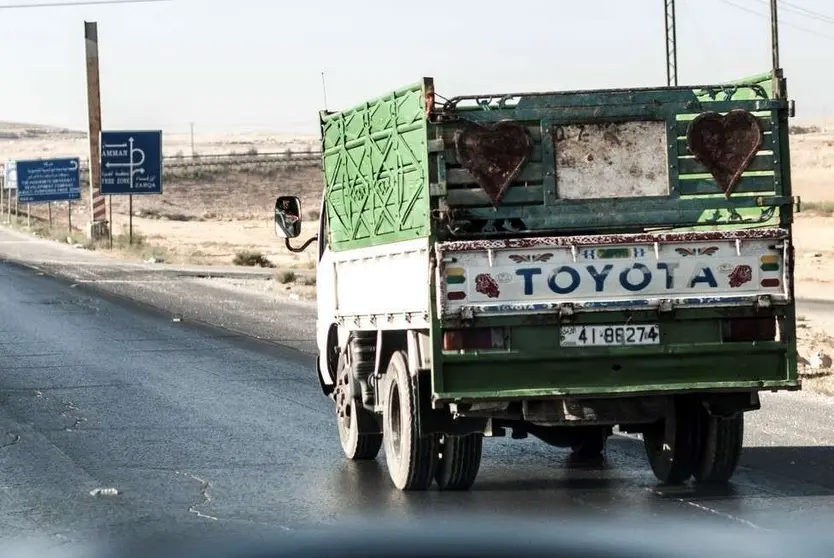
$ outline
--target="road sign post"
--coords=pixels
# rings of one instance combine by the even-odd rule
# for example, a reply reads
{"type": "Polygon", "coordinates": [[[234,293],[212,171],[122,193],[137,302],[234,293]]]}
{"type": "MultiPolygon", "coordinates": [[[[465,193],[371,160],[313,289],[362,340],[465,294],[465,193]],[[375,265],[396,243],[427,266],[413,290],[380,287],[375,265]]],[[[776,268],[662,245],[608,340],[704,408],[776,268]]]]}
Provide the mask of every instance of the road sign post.
{"type": "Polygon", "coordinates": [[[16,161],[8,159],[4,165],[4,180],[3,189],[8,191],[7,200],[7,211],[8,209],[7,223],[11,224],[12,208],[12,190],[17,190],[17,180],[16,161]]]}
{"type": "Polygon", "coordinates": [[[109,195],[162,194],[162,131],[103,131],[101,135],[101,194],[109,195]]]}
{"type": "Polygon", "coordinates": [[[129,243],[132,244],[133,236],[133,194],[162,194],[162,131],[103,131],[101,135],[101,177],[100,190],[103,195],[127,195],[129,199],[129,243]]]}
{"type": "Polygon", "coordinates": [[[99,164],[101,125],[101,106],[100,89],[99,56],[97,22],[88,22],[84,21],[85,35],[86,81],[87,89],[90,162],[89,169],[90,187],[91,220],[88,226],[88,237],[92,240],[103,239],[108,233],[108,229],[113,225],[106,221],[105,199],[99,190],[100,179],[99,164]]]}
{"type": "Polygon", "coordinates": [[[17,202],[27,203],[27,215],[29,215],[29,206],[33,203],[49,203],[53,201],[61,201],[76,200],[81,198],[80,185],[80,160],[76,158],[62,158],[58,159],[26,160],[16,161],[17,181],[17,202]]]}

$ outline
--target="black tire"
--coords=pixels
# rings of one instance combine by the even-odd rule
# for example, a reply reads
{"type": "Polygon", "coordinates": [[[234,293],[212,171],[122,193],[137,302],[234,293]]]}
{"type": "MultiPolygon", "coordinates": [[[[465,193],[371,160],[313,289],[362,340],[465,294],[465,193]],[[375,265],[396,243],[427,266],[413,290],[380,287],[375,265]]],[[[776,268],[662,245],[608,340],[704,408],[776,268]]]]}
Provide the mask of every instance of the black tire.
{"type": "Polygon", "coordinates": [[[481,461],[483,445],[483,435],[475,433],[461,436],[455,436],[445,435],[440,448],[441,457],[437,467],[435,479],[440,490],[455,491],[464,491],[470,489],[478,474],[481,461]]]}
{"type": "Polygon", "coordinates": [[[610,427],[589,427],[587,431],[583,433],[579,439],[570,446],[574,457],[584,460],[589,459],[598,459],[602,458],[610,431],[610,427]]]}
{"type": "Polygon", "coordinates": [[[337,423],[341,445],[346,457],[351,460],[371,460],[376,458],[382,446],[383,437],[376,417],[361,405],[361,401],[356,398],[351,399],[348,382],[350,381],[350,371],[346,364],[344,356],[340,356],[337,368],[337,383],[333,393],[336,400],[337,423]]]}
{"type": "Polygon", "coordinates": [[[711,485],[717,485],[726,484],[734,474],[739,462],[743,446],[744,418],[743,413],[738,413],[735,417],[729,418],[713,417],[703,408],[701,422],[701,436],[699,452],[693,475],[698,484],[711,485]]]}
{"type": "Polygon", "coordinates": [[[645,449],[653,473],[663,484],[676,485],[685,483],[693,474],[698,453],[699,439],[699,419],[698,404],[687,398],[677,398],[672,413],[663,421],[646,430],[643,435],[645,449]]]}
{"type": "Polygon", "coordinates": [[[404,491],[416,491],[428,489],[431,485],[437,465],[438,450],[437,435],[420,436],[418,426],[419,403],[418,396],[418,380],[409,374],[407,361],[404,351],[397,351],[392,354],[385,376],[385,396],[383,420],[384,428],[385,455],[390,477],[396,487],[404,491]]]}

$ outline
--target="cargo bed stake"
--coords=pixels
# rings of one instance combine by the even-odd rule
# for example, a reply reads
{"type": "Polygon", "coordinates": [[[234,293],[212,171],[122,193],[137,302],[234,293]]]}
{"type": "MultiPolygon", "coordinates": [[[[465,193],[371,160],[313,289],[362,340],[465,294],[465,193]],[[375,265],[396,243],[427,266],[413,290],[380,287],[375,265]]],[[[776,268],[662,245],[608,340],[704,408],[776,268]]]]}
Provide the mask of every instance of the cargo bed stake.
{"type": "Polygon", "coordinates": [[[575,245],[572,245],[570,246],[572,258],[574,263],[578,262],[577,261],[577,249],[575,245]]]}
{"type": "Polygon", "coordinates": [[[735,241],[737,256],[741,256],[741,239],[736,239],[735,241]]]}

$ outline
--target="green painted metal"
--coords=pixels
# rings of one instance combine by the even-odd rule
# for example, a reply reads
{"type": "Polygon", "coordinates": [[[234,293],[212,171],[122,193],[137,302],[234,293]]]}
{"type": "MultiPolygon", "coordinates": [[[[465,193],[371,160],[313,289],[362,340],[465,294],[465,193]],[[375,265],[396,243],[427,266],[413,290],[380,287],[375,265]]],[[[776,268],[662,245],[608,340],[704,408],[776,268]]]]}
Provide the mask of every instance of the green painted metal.
{"type": "Polygon", "coordinates": [[[429,212],[426,93],[432,86],[430,78],[342,112],[321,114],[322,154],[329,242],[332,250],[337,251],[430,236],[429,212]]]}
{"type": "MultiPolygon", "coordinates": [[[[688,316],[697,319],[660,319],[645,312],[638,318],[610,313],[582,317],[582,323],[621,323],[642,323],[646,321],[660,323],[662,344],[657,346],[592,348],[562,348],[558,346],[558,326],[549,323],[508,326],[510,350],[466,353],[443,353],[442,376],[435,385],[434,397],[438,400],[462,400],[522,398],[562,395],[603,395],[627,393],[722,389],[785,389],[799,386],[798,373],[788,357],[796,351],[795,342],[722,343],[720,319],[705,319],[702,312],[693,309],[688,316]]],[[[713,313],[745,313],[747,309],[709,309],[713,313]]],[[[788,318],[779,321],[788,326],[792,320],[788,318]]]]}
{"type": "Polygon", "coordinates": [[[788,148],[776,139],[774,122],[789,111],[788,101],[771,98],[772,76],[767,73],[724,84],[684,88],[636,89],[578,92],[495,95],[488,98],[454,97],[447,105],[436,135],[444,138],[446,149],[435,155],[445,169],[444,193],[436,193],[434,205],[463,210],[462,218],[481,222],[499,219],[521,219],[527,230],[605,231],[610,229],[657,227],[723,227],[758,226],[779,218],[783,207],[792,201],[774,172],[781,153],[788,148]],[[662,199],[582,200],[559,200],[554,178],[557,172],[551,137],[551,130],[558,125],[659,119],[668,123],[669,195],[662,199]],[[469,172],[459,166],[453,148],[454,132],[469,121],[487,124],[507,119],[527,125],[534,144],[529,160],[509,188],[500,207],[494,209],[469,172]],[[765,134],[761,149],[736,186],[730,199],[726,200],[712,177],[688,150],[685,136],[691,119],[705,111],[724,113],[733,109],[745,109],[756,115],[765,134]],[[770,204],[750,200],[750,193],[775,201],[763,217],[761,210],[770,204]]]}
{"type": "Polygon", "coordinates": [[[717,85],[690,87],[627,89],[498,95],[487,99],[459,97],[451,100],[442,111],[441,123],[426,122],[426,91],[434,91],[431,78],[344,111],[321,114],[323,163],[329,242],[335,251],[431,235],[430,211],[443,205],[461,209],[474,219],[523,219],[528,230],[607,230],[611,227],[679,227],[761,225],[764,221],[749,210],[752,201],[745,194],[760,194],[779,201],[767,217],[782,219],[790,168],[779,163],[787,146],[776,138],[775,123],[789,110],[787,101],[771,98],[772,79],[769,73],[717,85]],[[619,121],[626,120],[661,120],[669,123],[670,195],[662,200],[628,200],[583,200],[580,206],[558,198],[552,137],[554,127],[565,124],[619,121]],[[702,111],[726,112],[737,107],[757,113],[765,135],[764,145],[728,201],[710,197],[721,192],[712,178],[687,150],[685,135],[689,120],[702,111]],[[469,172],[458,166],[451,140],[464,121],[487,123],[507,119],[526,123],[534,143],[530,159],[511,186],[501,207],[496,212],[469,172]],[[434,152],[427,147],[430,136],[446,147],[434,152]],[[750,222],[739,222],[738,215],[744,215],[750,222]],[[716,215],[728,217],[723,223],[716,215]]]}
{"type": "MultiPolygon", "coordinates": [[[[507,350],[475,351],[465,353],[441,352],[442,360],[436,360],[433,367],[433,397],[439,401],[455,401],[543,397],[558,395],[605,395],[629,393],[680,392],[691,390],[797,389],[800,385],[796,366],[795,311],[793,305],[773,307],[770,315],[778,318],[782,341],[750,343],[723,343],[721,336],[721,324],[724,319],[762,316],[761,311],[751,307],[685,308],[666,315],[650,311],[585,313],[577,315],[574,323],[589,325],[627,323],[658,323],[661,329],[661,346],[580,348],[563,348],[558,346],[559,332],[558,316],[553,315],[505,316],[481,317],[467,323],[471,327],[505,327],[509,341],[507,350]]],[[[448,323],[444,327],[458,327],[462,324],[448,323]]]]}
{"type": "MultiPolygon", "coordinates": [[[[792,218],[787,100],[773,99],[770,73],[723,85],[520,94],[453,98],[427,119],[427,102],[434,98],[431,78],[339,113],[321,113],[323,168],[330,248],[340,251],[420,237],[443,238],[450,232],[429,217],[433,211],[451,208],[474,220],[522,219],[528,235],[547,231],[610,232],[656,228],[727,230],[777,224],[790,230],[792,218]],[[645,120],[666,122],[670,195],[640,198],[580,200],[559,200],[555,180],[554,130],[559,125],[645,120]],[[689,121],[704,110],[724,113],[737,107],[756,114],[765,133],[763,147],[728,200],[687,150],[685,137],[689,121]],[[530,158],[497,209],[457,161],[453,145],[454,133],[467,121],[489,124],[508,118],[526,125],[534,144],[530,158]]],[[[556,316],[529,316],[477,318],[474,325],[501,325],[511,328],[511,351],[448,355],[441,350],[442,325],[431,303],[432,386],[435,397],[444,400],[551,396],[556,394],[599,395],[693,390],[792,389],[799,387],[796,371],[795,310],[792,304],[770,310],[781,317],[783,341],[757,344],[720,343],[720,319],[755,314],[754,308],[696,308],[677,311],[668,321],[654,313],[612,312],[579,314],[580,323],[662,321],[664,344],[659,347],[559,349],[556,316]]],[[[427,297],[436,292],[433,274],[427,297]]],[[[473,233],[474,238],[492,233],[473,233]]]]}
{"type": "Polygon", "coordinates": [[[791,206],[793,199],[784,197],[739,195],[727,200],[723,196],[676,198],[661,197],[627,198],[587,201],[566,200],[548,207],[541,205],[513,206],[502,206],[497,209],[486,208],[467,208],[467,215],[475,219],[522,219],[529,230],[548,230],[569,229],[573,231],[602,231],[634,227],[636,222],[642,227],[659,227],[673,225],[679,227],[703,225],[746,224],[750,226],[759,226],[770,221],[777,207],[791,206]]]}

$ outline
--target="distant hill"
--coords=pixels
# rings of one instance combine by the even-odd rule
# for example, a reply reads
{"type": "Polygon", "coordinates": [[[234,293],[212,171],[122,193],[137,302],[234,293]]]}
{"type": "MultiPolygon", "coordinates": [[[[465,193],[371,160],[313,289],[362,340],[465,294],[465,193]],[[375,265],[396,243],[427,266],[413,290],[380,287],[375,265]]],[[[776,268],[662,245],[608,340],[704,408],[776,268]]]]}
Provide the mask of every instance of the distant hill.
{"type": "Polygon", "coordinates": [[[27,123],[7,122],[0,122],[0,141],[5,140],[30,139],[78,139],[86,137],[86,132],[53,126],[47,126],[27,123]]]}

